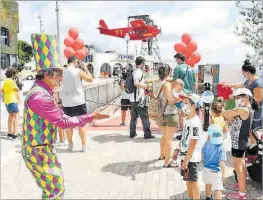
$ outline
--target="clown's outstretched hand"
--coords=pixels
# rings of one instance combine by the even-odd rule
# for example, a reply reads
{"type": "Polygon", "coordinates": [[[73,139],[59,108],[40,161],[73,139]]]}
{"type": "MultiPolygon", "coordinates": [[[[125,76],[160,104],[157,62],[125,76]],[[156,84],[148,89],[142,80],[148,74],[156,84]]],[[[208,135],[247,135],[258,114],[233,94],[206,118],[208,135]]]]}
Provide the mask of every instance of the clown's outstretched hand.
{"type": "Polygon", "coordinates": [[[104,114],[100,112],[97,111],[93,113],[93,118],[98,120],[108,118],[111,116],[108,114],[104,114]]]}

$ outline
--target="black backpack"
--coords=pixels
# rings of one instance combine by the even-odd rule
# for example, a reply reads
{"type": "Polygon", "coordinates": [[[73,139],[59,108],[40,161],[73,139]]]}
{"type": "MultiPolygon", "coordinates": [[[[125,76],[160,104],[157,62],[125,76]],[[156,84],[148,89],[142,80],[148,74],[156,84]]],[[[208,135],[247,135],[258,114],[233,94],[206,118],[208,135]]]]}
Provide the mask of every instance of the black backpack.
{"type": "MultiPolygon", "coordinates": [[[[125,85],[124,85],[126,93],[130,94],[135,92],[137,88],[134,84],[133,73],[136,69],[127,74],[127,77],[125,81],[125,85]]],[[[141,79],[142,80],[143,78],[143,74],[141,79]]]]}
{"type": "Polygon", "coordinates": [[[127,77],[125,81],[125,85],[124,85],[126,93],[130,94],[134,92],[136,89],[135,85],[134,87],[133,72],[135,70],[131,71],[128,75],[127,73],[127,77]]]}

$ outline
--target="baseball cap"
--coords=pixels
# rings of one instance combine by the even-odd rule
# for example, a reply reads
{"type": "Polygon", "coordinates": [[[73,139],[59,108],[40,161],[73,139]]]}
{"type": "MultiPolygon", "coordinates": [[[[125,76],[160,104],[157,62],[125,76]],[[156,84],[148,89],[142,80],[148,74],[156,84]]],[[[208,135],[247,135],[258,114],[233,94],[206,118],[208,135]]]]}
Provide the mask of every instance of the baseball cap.
{"type": "Polygon", "coordinates": [[[246,88],[238,88],[238,89],[234,91],[232,95],[230,95],[230,98],[234,99],[233,98],[235,97],[244,94],[242,95],[246,95],[250,97],[254,97],[253,96],[250,90],[246,88]]]}
{"type": "Polygon", "coordinates": [[[179,96],[181,99],[185,98],[189,98],[199,109],[201,106],[201,99],[199,95],[195,94],[180,94],[179,96]]]}
{"type": "Polygon", "coordinates": [[[218,145],[223,143],[223,134],[222,130],[218,125],[212,124],[208,127],[208,134],[210,138],[211,143],[215,145],[218,145]]]}

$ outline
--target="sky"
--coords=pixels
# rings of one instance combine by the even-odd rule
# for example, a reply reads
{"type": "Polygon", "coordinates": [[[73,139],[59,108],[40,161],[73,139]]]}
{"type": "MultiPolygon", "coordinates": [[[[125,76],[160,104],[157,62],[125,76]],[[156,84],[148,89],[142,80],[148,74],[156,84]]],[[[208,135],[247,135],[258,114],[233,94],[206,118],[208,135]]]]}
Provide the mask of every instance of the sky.
{"type": "MultiPolygon", "coordinates": [[[[60,35],[61,50],[64,51],[64,46],[63,42],[70,28],[75,27],[80,31],[79,38],[84,40],[86,44],[95,44],[104,50],[114,50],[119,53],[126,53],[126,44],[125,40],[100,34],[97,28],[100,19],[104,19],[109,28],[118,28],[127,26],[127,17],[133,15],[147,14],[154,20],[155,24],[161,27],[162,33],[157,39],[160,49],[162,60],[172,60],[175,53],[174,44],[180,41],[183,33],[189,33],[193,40],[197,42],[198,46],[197,52],[200,52],[202,58],[199,64],[230,64],[241,65],[245,59],[246,53],[251,52],[250,48],[241,42],[241,38],[234,34],[235,26],[240,24],[239,21],[240,17],[234,1],[134,1],[59,1],[60,35]]],[[[47,33],[56,34],[56,14],[55,9],[56,5],[55,1],[18,1],[19,5],[20,25],[19,39],[21,39],[31,43],[30,36],[33,33],[38,33],[40,29],[38,15],[41,14],[43,22],[43,30],[47,33]]],[[[140,42],[132,40],[129,44],[129,52],[135,53],[135,48],[140,46],[140,42]]]]}

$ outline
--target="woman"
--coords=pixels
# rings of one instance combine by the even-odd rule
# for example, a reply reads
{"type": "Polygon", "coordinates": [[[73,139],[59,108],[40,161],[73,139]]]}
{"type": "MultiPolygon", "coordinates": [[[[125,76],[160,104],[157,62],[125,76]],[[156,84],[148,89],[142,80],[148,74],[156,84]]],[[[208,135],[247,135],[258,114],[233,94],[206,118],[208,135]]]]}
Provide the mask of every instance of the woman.
{"type": "Polygon", "coordinates": [[[250,139],[252,144],[256,143],[256,142],[252,134],[252,131],[257,128],[261,126],[262,126],[262,117],[263,109],[262,111],[263,101],[263,82],[261,78],[256,75],[256,68],[250,64],[249,60],[245,60],[243,67],[242,65],[242,70],[243,76],[247,79],[244,84],[229,84],[230,87],[236,89],[245,87],[251,91],[255,100],[259,107],[259,110],[254,112],[253,122],[251,128],[250,135],[250,139]]]}
{"type": "Polygon", "coordinates": [[[246,150],[248,146],[248,142],[250,130],[254,114],[254,110],[258,110],[258,104],[256,103],[250,90],[245,88],[240,88],[233,92],[232,96],[235,100],[236,105],[236,109],[223,111],[223,116],[227,119],[232,119],[232,124],[230,133],[231,137],[232,149],[232,153],[234,168],[237,174],[238,184],[229,184],[227,187],[232,190],[240,192],[228,193],[226,194],[226,198],[231,200],[240,199],[246,199],[246,169],[245,162],[244,158],[246,150]]]}
{"type": "Polygon", "coordinates": [[[158,70],[159,80],[158,80],[153,83],[153,93],[158,94],[159,94],[160,91],[159,99],[160,105],[163,109],[163,119],[159,121],[158,122],[158,126],[159,125],[163,133],[163,135],[160,142],[160,149],[161,153],[160,154],[159,160],[165,160],[164,166],[163,167],[167,168],[171,167],[171,163],[169,163],[172,146],[172,139],[177,127],[179,122],[178,111],[175,104],[179,99],[173,97],[171,84],[167,81],[169,77],[170,71],[170,67],[168,66],[161,66],[158,70]]]}

